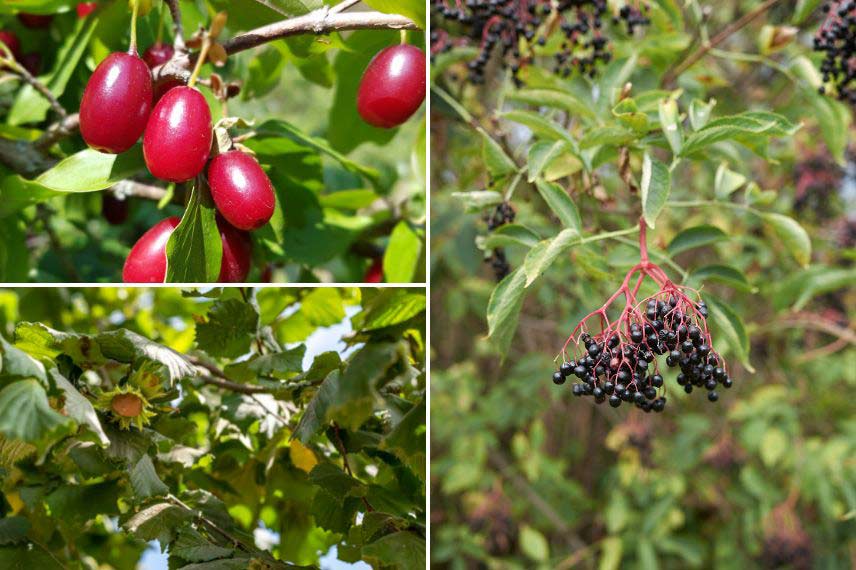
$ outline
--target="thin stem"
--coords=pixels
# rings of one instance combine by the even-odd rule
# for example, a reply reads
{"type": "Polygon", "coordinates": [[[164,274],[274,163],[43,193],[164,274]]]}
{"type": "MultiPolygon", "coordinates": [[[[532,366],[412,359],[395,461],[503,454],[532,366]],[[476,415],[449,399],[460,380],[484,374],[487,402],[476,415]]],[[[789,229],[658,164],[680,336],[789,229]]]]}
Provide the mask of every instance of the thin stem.
{"type": "Polygon", "coordinates": [[[202,48],[196,61],[195,67],[187,84],[187,86],[193,88],[198,79],[202,68],[204,64],[211,46],[211,39],[206,35],[203,39],[202,48]]]}
{"type": "MultiPolygon", "coordinates": [[[[336,445],[343,459],[343,466],[345,471],[350,477],[354,478],[353,472],[349,463],[347,456],[347,451],[341,438],[339,425],[334,422],[333,427],[335,438],[334,445],[336,445]]],[[[372,512],[375,510],[365,497],[362,497],[362,501],[368,512],[372,512]]]]}
{"type": "Polygon", "coordinates": [[[140,0],[133,0],[132,9],[132,18],[131,25],[130,38],[129,53],[133,54],[137,54],[137,20],[139,8],[139,4],[140,0]]]}
{"type": "Polygon", "coordinates": [[[174,47],[176,51],[182,51],[187,50],[184,41],[184,37],[179,0],[165,0],[166,4],[168,5],[173,22],[174,38],[174,47]]]}
{"type": "Polygon", "coordinates": [[[175,496],[171,494],[167,495],[167,499],[175,505],[185,509],[192,514],[201,522],[210,529],[216,532],[231,542],[233,546],[248,552],[249,550],[242,542],[225,530],[221,528],[215,523],[203,515],[202,512],[193,509],[175,496]]]}
{"type": "Polygon", "coordinates": [[[59,115],[61,119],[65,119],[69,115],[50,90],[50,89],[35,77],[15,59],[11,52],[5,44],[0,41],[0,51],[3,55],[0,58],[0,67],[10,71],[32,87],[44,98],[48,101],[52,109],[59,115]]]}

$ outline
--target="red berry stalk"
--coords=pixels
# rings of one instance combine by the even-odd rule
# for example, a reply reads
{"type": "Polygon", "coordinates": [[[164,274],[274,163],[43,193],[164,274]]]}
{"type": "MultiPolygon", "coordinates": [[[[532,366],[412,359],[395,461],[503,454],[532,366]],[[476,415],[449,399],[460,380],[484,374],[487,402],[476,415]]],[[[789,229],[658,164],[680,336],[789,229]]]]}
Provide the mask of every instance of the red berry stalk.
{"type": "Polygon", "coordinates": [[[559,370],[553,374],[553,382],[562,385],[569,376],[576,376],[581,382],[572,385],[575,396],[593,396],[597,404],[609,400],[610,406],[619,407],[622,401],[631,402],[646,412],[663,410],[666,403],[664,380],[659,368],[658,356],[666,355],[666,365],[681,368],[676,381],[690,394],[695,387],[707,389],[710,402],[718,399],[718,384],[728,388],[732,385],[725,363],[713,348],[711,335],[707,325],[708,308],[696,290],[673,283],[663,269],[651,261],[648,254],[645,222],[640,220],[640,262],[630,269],[619,288],[602,306],[585,317],[573,330],[556,359],[562,361],[559,370]],[[649,279],[658,286],[658,291],[649,297],[638,300],[639,289],[649,279]],[[610,320],[609,313],[623,299],[623,306],[617,319],[610,320]]]}

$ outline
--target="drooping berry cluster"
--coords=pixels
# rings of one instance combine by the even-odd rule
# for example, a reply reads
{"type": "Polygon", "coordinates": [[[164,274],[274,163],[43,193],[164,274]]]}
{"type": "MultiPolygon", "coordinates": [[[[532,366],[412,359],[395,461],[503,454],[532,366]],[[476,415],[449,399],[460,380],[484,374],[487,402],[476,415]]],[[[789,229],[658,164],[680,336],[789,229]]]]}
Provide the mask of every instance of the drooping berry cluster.
{"type": "Polygon", "coordinates": [[[825,54],[820,68],[825,85],[820,87],[821,94],[829,91],[841,101],[856,105],[856,0],[829,0],[822,7],[827,16],[814,38],[814,49],[825,54]]]}
{"type": "Polygon", "coordinates": [[[672,283],[662,269],[649,261],[644,243],[645,233],[643,224],[640,239],[642,246],[642,260],[628,272],[621,287],[602,307],[585,317],[575,328],[556,360],[562,360],[560,367],[553,375],[554,384],[560,385],[573,376],[580,380],[572,386],[574,396],[592,396],[598,404],[608,400],[611,407],[619,407],[623,401],[632,403],[646,412],[662,412],[666,404],[664,379],[659,370],[658,356],[665,356],[666,366],[680,368],[676,381],[689,394],[696,388],[706,389],[708,401],[715,402],[719,399],[718,387],[730,388],[733,383],[719,354],[713,349],[711,335],[707,326],[708,308],[695,291],[672,283]],[[657,293],[639,303],[635,297],[646,278],[652,279],[660,288],[657,293]],[[609,322],[608,311],[612,304],[623,295],[626,304],[617,320],[609,322]],[[588,323],[597,317],[601,331],[594,334],[588,330],[588,323]],[[569,355],[569,347],[574,344],[573,355],[569,355]]]}
{"type": "MultiPolygon", "coordinates": [[[[511,223],[515,220],[516,212],[509,202],[504,201],[496,207],[494,211],[486,213],[484,217],[488,230],[492,231],[503,225],[511,223]]],[[[490,257],[486,261],[490,264],[495,276],[496,280],[500,281],[511,273],[511,267],[507,259],[504,248],[495,248],[491,253],[490,257]]]]}
{"type": "MultiPolygon", "coordinates": [[[[607,0],[453,0],[433,0],[435,19],[431,36],[432,56],[458,46],[475,45],[479,47],[479,55],[468,63],[468,80],[475,84],[483,84],[486,65],[496,49],[501,52],[500,64],[510,69],[515,83],[520,85],[518,74],[521,68],[532,60],[534,45],[545,46],[550,36],[558,31],[564,36],[554,56],[556,73],[567,77],[575,70],[594,76],[598,62],[608,62],[611,58],[603,20],[609,8],[607,0]]],[[[649,23],[649,19],[643,14],[649,9],[647,3],[636,0],[628,0],[611,15],[613,24],[623,23],[627,32],[632,35],[636,29],[649,23]]]]}

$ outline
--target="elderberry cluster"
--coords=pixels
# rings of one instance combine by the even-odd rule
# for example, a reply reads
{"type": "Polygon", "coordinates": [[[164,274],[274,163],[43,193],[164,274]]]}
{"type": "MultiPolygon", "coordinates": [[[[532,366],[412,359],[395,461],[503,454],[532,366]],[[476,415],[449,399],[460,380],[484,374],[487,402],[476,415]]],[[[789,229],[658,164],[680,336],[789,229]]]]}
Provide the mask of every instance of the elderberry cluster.
{"type": "MultiPolygon", "coordinates": [[[[509,202],[503,201],[492,212],[486,213],[484,217],[488,230],[492,231],[501,226],[513,222],[516,216],[516,212],[509,202]]],[[[512,271],[503,248],[495,248],[492,252],[490,257],[486,261],[490,264],[495,276],[497,283],[505,278],[512,271]]]]}
{"type": "MultiPolygon", "coordinates": [[[[607,63],[612,57],[608,49],[609,40],[603,35],[604,17],[608,9],[608,0],[477,0],[456,1],[450,6],[450,0],[433,0],[435,19],[431,36],[432,56],[462,45],[479,45],[479,55],[468,63],[468,80],[474,84],[483,84],[487,64],[495,50],[501,51],[500,65],[511,70],[514,83],[520,87],[519,70],[533,58],[529,49],[534,45],[545,46],[550,35],[558,30],[563,36],[558,52],[554,55],[556,74],[568,77],[574,69],[594,77],[598,62],[607,63]]],[[[633,35],[636,29],[651,23],[642,12],[648,10],[647,3],[634,0],[628,0],[612,17],[613,24],[623,24],[628,34],[633,35]]]]}
{"type": "Polygon", "coordinates": [[[686,300],[670,294],[664,299],[652,298],[647,301],[645,314],[633,316],[624,330],[608,329],[596,336],[584,332],[580,337],[585,349],[583,355],[575,360],[565,361],[553,375],[553,383],[563,385],[568,377],[575,376],[581,381],[573,385],[573,395],[578,396],[593,396],[596,403],[608,402],[613,407],[619,407],[622,402],[629,402],[646,412],[662,412],[668,399],[663,395],[664,377],[658,372],[657,357],[665,354],[668,367],[680,367],[677,382],[689,394],[697,387],[706,389],[708,401],[714,402],[719,399],[718,386],[730,388],[733,382],[726,372],[721,358],[712,348],[709,334],[706,329],[707,307],[702,300],[688,309],[686,300]]]}
{"type": "MultiPolygon", "coordinates": [[[[826,16],[823,24],[818,31],[814,39],[814,49],[825,54],[820,68],[824,82],[834,86],[834,93],[837,98],[852,105],[856,104],[856,0],[832,0],[826,2],[822,8],[826,16]]],[[[827,90],[824,85],[818,89],[823,94],[827,90]]]]}

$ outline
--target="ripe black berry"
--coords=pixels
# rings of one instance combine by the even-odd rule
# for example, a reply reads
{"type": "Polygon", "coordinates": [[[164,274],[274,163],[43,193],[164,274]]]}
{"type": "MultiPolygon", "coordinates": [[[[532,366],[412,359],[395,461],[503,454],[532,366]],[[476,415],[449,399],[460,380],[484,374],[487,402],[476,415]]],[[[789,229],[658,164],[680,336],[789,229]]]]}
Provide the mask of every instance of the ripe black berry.
{"type": "Polygon", "coordinates": [[[708,394],[708,400],[712,402],[714,402],[718,400],[718,393],[715,391],[710,391],[708,394]]]}
{"type": "Polygon", "coordinates": [[[554,384],[559,385],[564,384],[565,382],[565,376],[560,372],[555,372],[553,375],[553,380],[554,384]]]}

